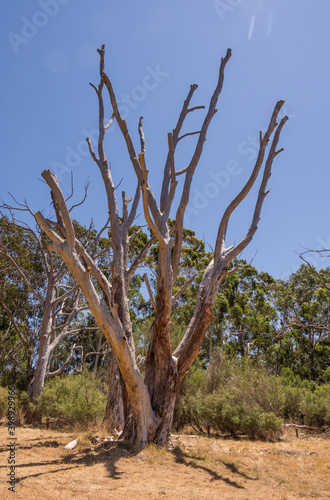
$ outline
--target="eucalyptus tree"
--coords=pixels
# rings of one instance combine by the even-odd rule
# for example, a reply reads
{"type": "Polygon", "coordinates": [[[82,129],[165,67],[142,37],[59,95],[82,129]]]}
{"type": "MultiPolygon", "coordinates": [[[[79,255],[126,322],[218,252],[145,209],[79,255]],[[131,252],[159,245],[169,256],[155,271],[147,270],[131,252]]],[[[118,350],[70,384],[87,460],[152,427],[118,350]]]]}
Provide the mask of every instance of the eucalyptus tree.
{"type": "MultiPolygon", "coordinates": [[[[37,340],[34,324],[38,321],[39,311],[35,298],[21,277],[0,251],[0,363],[1,385],[11,385],[15,383],[21,389],[26,391],[33,377],[33,369],[34,351],[37,340]]],[[[38,266],[38,257],[35,248],[34,241],[30,234],[9,225],[5,218],[0,218],[0,224],[1,246],[11,241],[12,252],[11,257],[15,251],[15,260],[29,273],[38,266]],[[27,251],[27,247],[33,251],[27,251]]],[[[43,280],[39,280],[40,287],[43,280]]]]}
{"type": "MultiPolygon", "coordinates": [[[[32,228],[26,224],[15,219],[13,210],[10,208],[11,218],[2,217],[0,223],[0,243],[1,275],[0,306],[3,315],[7,316],[9,330],[4,333],[0,342],[5,340],[11,331],[11,345],[6,344],[9,351],[1,353],[7,368],[22,371],[17,360],[17,352],[27,358],[25,366],[27,387],[31,399],[35,401],[48,377],[60,374],[71,359],[76,345],[72,346],[67,358],[51,372],[50,367],[54,354],[68,337],[76,335],[82,330],[83,326],[79,321],[79,316],[87,307],[80,289],[69,272],[65,262],[46,248],[44,234],[40,227],[32,228]],[[24,294],[24,302],[20,299],[24,294]]],[[[78,235],[81,230],[76,223],[76,228],[78,235]]]]}
{"type": "Polygon", "coordinates": [[[180,136],[183,124],[190,113],[203,107],[199,106],[189,107],[198,85],[191,86],[175,127],[168,135],[168,152],[165,164],[159,204],[156,200],[148,180],[146,141],[143,130],[143,118],[139,122],[140,150],[137,154],[126,123],[120,113],[112,84],[104,69],[105,48],[100,49],[100,82],[96,90],[99,106],[99,125],[100,133],[97,154],[93,151],[90,138],[88,142],[92,157],[100,169],[106,190],[112,237],[113,255],[111,283],[89,253],[78,241],[66,202],[56,176],[46,169],[41,175],[51,190],[56,216],[54,221],[46,220],[40,212],[34,215],[48,237],[48,248],[62,257],[83,292],[90,309],[98,325],[110,344],[126,388],[132,411],[126,421],[123,435],[133,439],[137,447],[141,448],[151,441],[161,446],[169,443],[175,401],[183,379],[199,352],[205,335],[212,319],[212,310],[220,283],[229,274],[233,272],[229,265],[251,241],[257,229],[274,158],[280,151],[277,147],[281,131],[288,118],[284,116],[278,125],[277,118],[284,101],[277,101],[265,134],[261,133],[258,156],[250,177],[239,193],[226,208],[219,224],[213,257],[207,266],[200,283],[195,307],[190,321],[178,346],[173,350],[171,343],[171,313],[176,300],[173,291],[177,280],[183,243],[183,222],[194,174],[202,153],[209,126],[217,110],[217,104],[223,85],[225,68],[231,56],[230,48],[221,60],[218,79],[200,130],[196,133],[197,139],[189,164],[178,172],[175,166],[175,151],[184,134],[180,136]],[[145,364],[145,376],[143,380],[136,358],[128,301],[126,296],[127,284],[135,270],[127,266],[125,249],[128,245],[128,229],[133,222],[140,195],[142,200],[145,219],[158,243],[157,276],[154,319],[145,364]],[[131,209],[128,211],[128,201],[123,194],[123,217],[119,217],[114,183],[104,148],[104,135],[109,122],[105,123],[102,92],[105,87],[108,93],[112,109],[112,117],[120,129],[137,181],[137,186],[131,209]],[[253,187],[265,160],[265,164],[251,224],[240,242],[226,248],[226,232],[231,215],[253,187]],[[171,228],[169,217],[178,187],[178,175],[184,176],[183,187],[177,206],[174,231],[171,228]],[[98,293],[98,287],[102,288],[102,294],[98,293]]]}
{"type": "Polygon", "coordinates": [[[250,264],[240,259],[236,264],[241,270],[236,277],[235,287],[230,287],[231,293],[228,297],[230,305],[227,318],[227,350],[233,353],[238,353],[243,357],[247,357],[251,356],[263,359],[264,355],[269,348],[272,348],[272,340],[276,327],[277,319],[277,315],[274,302],[275,284],[275,280],[267,273],[263,272],[259,272],[250,264]]]}
{"type": "Polygon", "coordinates": [[[279,317],[279,326],[273,341],[273,351],[276,361],[278,371],[285,367],[289,368],[303,379],[315,380],[322,383],[330,381],[330,269],[328,268],[318,271],[311,265],[302,264],[300,268],[285,281],[279,281],[276,291],[276,304],[279,317]]]}

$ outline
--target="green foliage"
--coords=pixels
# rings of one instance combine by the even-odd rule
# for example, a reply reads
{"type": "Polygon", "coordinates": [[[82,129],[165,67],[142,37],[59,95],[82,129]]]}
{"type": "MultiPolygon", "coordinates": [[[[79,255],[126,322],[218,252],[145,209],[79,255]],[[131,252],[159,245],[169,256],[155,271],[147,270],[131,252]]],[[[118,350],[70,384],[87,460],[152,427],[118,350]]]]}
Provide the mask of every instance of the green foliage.
{"type": "Polygon", "coordinates": [[[1,419],[6,415],[8,407],[8,389],[3,387],[0,387],[0,419],[1,419]]]}
{"type": "Polygon", "coordinates": [[[44,278],[42,274],[42,264],[37,242],[29,231],[14,225],[7,217],[0,217],[0,333],[1,337],[0,368],[0,383],[4,386],[18,383],[22,387],[28,387],[27,374],[31,369],[34,344],[36,340],[35,329],[30,326],[40,321],[41,313],[40,305],[25,283],[12,261],[19,267],[24,270],[25,275],[38,294],[44,283],[44,278]],[[16,328],[12,325],[16,322],[16,328]],[[8,313],[9,309],[11,317],[8,313]]]}
{"type": "Polygon", "coordinates": [[[238,270],[229,275],[222,281],[213,310],[214,317],[210,327],[210,333],[204,343],[202,354],[204,358],[209,357],[210,347],[210,334],[212,338],[212,348],[219,346],[229,356],[243,357],[250,356],[260,359],[264,357],[271,345],[271,338],[274,331],[277,317],[273,302],[273,297],[275,280],[268,274],[263,272],[259,273],[252,265],[243,260],[236,260],[229,266],[238,270]]]}
{"type": "MultiPolygon", "coordinates": [[[[205,338],[197,363],[184,383],[176,410],[176,426],[189,423],[203,429],[209,426],[232,434],[243,432],[251,435],[261,435],[278,428],[280,419],[317,426],[329,425],[329,385],[319,386],[330,382],[330,269],[317,270],[310,266],[303,265],[285,281],[275,280],[267,273],[258,271],[246,261],[237,259],[229,266],[232,273],[223,280],[213,308],[214,317],[205,338]],[[234,361],[225,361],[219,356],[211,356],[217,348],[234,361]],[[254,360],[253,366],[247,359],[254,360]]],[[[22,279],[15,266],[8,265],[8,259],[0,255],[0,295],[10,310],[18,329],[14,328],[9,314],[0,306],[0,332],[2,336],[2,352],[0,356],[0,381],[1,385],[15,384],[18,389],[27,389],[32,378],[38,351],[38,329],[42,320],[43,309],[22,279]]],[[[58,416],[70,422],[88,421],[103,412],[105,396],[97,387],[97,382],[85,374],[48,381],[39,405],[45,415],[58,416]]],[[[191,283],[180,296],[173,307],[171,322],[171,343],[174,350],[180,342],[194,310],[199,286],[204,270],[214,255],[205,251],[205,244],[189,229],[184,229],[184,238],[178,276],[174,285],[173,294],[181,290],[191,277],[191,283]]],[[[3,216],[0,220],[0,237],[12,257],[24,271],[37,292],[43,296],[46,282],[43,263],[37,241],[30,231],[15,226],[3,216]]],[[[137,355],[146,356],[152,332],[154,312],[144,288],[143,277],[136,272],[130,283],[128,294],[137,355]]],[[[106,351],[107,345],[98,331],[87,330],[81,332],[77,338],[69,337],[55,350],[49,371],[54,371],[64,363],[75,342],[84,348],[76,352],[65,370],[66,375],[81,363],[82,351],[91,370],[95,364],[95,356],[89,356],[90,351],[106,351]]],[[[88,230],[74,220],[76,235],[89,250],[96,248],[101,268],[111,282],[112,232],[96,241],[98,231],[93,227],[88,230]]],[[[137,226],[132,226],[129,231],[130,240],[128,266],[133,263],[152,235],[150,228],[146,234],[137,226]]],[[[157,270],[158,245],[153,243],[142,264],[148,269],[150,283],[154,290],[157,270]]],[[[73,326],[79,328],[96,326],[95,321],[87,311],[77,317],[73,326]]],[[[32,411],[26,393],[18,391],[18,404],[22,411],[32,411]]],[[[99,361],[99,366],[106,380],[109,355],[105,354],[99,361]]],[[[54,266],[61,262],[54,253],[54,266]]],[[[4,396],[0,393],[0,412],[4,396]]],[[[68,278],[67,284],[73,285],[72,278],[68,278]]],[[[170,227],[174,227],[175,221],[170,219],[170,227]]],[[[44,245],[46,240],[42,237],[39,244],[44,245]]]]}
{"type": "Polygon", "coordinates": [[[248,400],[242,398],[242,393],[240,388],[234,388],[224,393],[216,392],[206,396],[203,404],[204,408],[204,417],[211,426],[218,429],[222,432],[229,433],[233,436],[239,433],[248,435],[252,437],[265,437],[269,431],[279,431],[283,420],[276,416],[274,412],[263,410],[262,406],[252,399],[248,400]]]}
{"type": "Polygon", "coordinates": [[[247,360],[224,359],[221,353],[216,353],[207,370],[203,369],[201,363],[193,367],[190,374],[185,380],[180,394],[177,401],[174,418],[174,425],[179,429],[189,424],[196,430],[203,431],[210,429],[233,435],[244,434],[253,437],[265,438],[280,430],[283,420],[296,423],[320,427],[330,425],[330,385],[318,386],[298,377],[291,371],[286,370],[281,377],[267,372],[266,368],[247,360]]]}
{"type": "MultiPolygon", "coordinates": [[[[31,401],[27,393],[24,391],[16,388],[15,395],[16,422],[19,424],[23,422],[27,414],[31,414],[36,410],[35,405],[31,401]]],[[[8,391],[7,387],[0,387],[0,420],[6,416],[8,409],[8,391]]]]}
{"type": "Polygon", "coordinates": [[[318,427],[325,426],[330,426],[330,384],[318,387],[317,387],[314,392],[307,393],[301,403],[300,408],[304,424],[318,427]]]}
{"type": "Polygon", "coordinates": [[[330,383],[330,337],[329,333],[330,329],[329,317],[330,309],[330,269],[323,269],[318,272],[312,266],[302,265],[299,270],[292,274],[286,282],[279,281],[276,287],[276,307],[282,328],[281,332],[276,338],[276,342],[273,346],[273,360],[276,356],[276,362],[279,372],[284,368],[289,368],[302,379],[324,383],[330,383]]]}
{"type": "Polygon", "coordinates": [[[283,421],[280,414],[283,401],[279,381],[274,377],[267,374],[263,368],[254,366],[247,361],[241,365],[234,361],[226,361],[220,354],[213,356],[212,362],[207,370],[196,367],[184,384],[182,393],[178,398],[175,415],[175,426],[180,427],[189,424],[201,431],[208,428],[233,435],[240,434],[245,434],[251,437],[266,437],[279,430],[283,421]]]}
{"type": "Polygon", "coordinates": [[[79,423],[83,425],[94,421],[104,414],[106,402],[106,392],[103,387],[100,387],[98,382],[94,375],[85,369],[81,374],[75,375],[68,375],[63,378],[57,378],[49,380],[46,384],[38,400],[38,409],[46,416],[62,419],[69,424],[79,423]]]}

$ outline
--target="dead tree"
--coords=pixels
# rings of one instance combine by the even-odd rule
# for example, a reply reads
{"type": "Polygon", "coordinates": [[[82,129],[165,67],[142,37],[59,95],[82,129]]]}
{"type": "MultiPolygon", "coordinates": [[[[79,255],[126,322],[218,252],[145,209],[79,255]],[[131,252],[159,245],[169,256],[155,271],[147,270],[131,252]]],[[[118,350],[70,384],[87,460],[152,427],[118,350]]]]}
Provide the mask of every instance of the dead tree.
{"type": "MultiPolygon", "coordinates": [[[[229,264],[251,241],[257,229],[263,202],[267,194],[266,188],[271,172],[272,162],[278,153],[277,146],[281,131],[288,118],[284,117],[278,125],[276,120],[284,101],[280,101],[276,104],[264,136],[260,131],[260,142],[258,156],[250,178],[225,211],[219,225],[213,258],[205,270],[199,289],[195,308],[189,324],[179,345],[173,352],[170,340],[172,307],[174,303],[173,288],[178,274],[183,238],[183,219],[188,202],[192,180],[202,152],[208,128],[215,113],[218,99],[223,85],[225,68],[231,56],[230,48],[221,60],[218,81],[200,131],[196,132],[197,142],[189,165],[181,171],[176,171],[174,158],[177,145],[184,136],[180,136],[182,126],[188,114],[202,106],[190,107],[190,102],[198,85],[192,85],[183,106],[176,127],[168,136],[168,154],[165,164],[160,203],[158,204],[148,181],[148,171],[146,165],[145,142],[141,118],[139,124],[141,151],[137,154],[125,122],[120,115],[115,94],[110,80],[104,70],[104,45],[100,51],[101,83],[97,91],[101,103],[100,93],[104,85],[108,91],[114,118],[118,125],[125,141],[128,154],[137,178],[138,186],[134,201],[136,204],[140,188],[145,218],[159,245],[154,319],[151,338],[145,363],[145,380],[141,375],[135,356],[132,338],[125,333],[131,329],[128,306],[123,296],[124,316],[119,314],[119,304],[115,297],[125,293],[124,277],[113,275],[111,284],[87,252],[79,245],[65,200],[56,177],[49,170],[43,171],[42,176],[50,188],[57,207],[57,222],[50,223],[39,212],[34,215],[49,239],[49,249],[59,254],[67,265],[84,294],[94,318],[110,344],[125,384],[132,410],[132,418],[126,422],[124,435],[133,439],[140,449],[151,441],[161,445],[169,444],[174,406],[182,380],[200,351],[203,340],[212,319],[212,309],[221,280],[230,273],[229,264]],[[242,240],[234,246],[225,247],[226,232],[231,215],[252,188],[265,160],[264,170],[251,224],[242,240]],[[178,184],[177,175],[184,175],[184,184],[175,219],[175,229],[172,237],[169,225],[169,217],[178,184]],[[97,292],[96,283],[100,286],[107,300],[103,302],[97,292]],[[273,135],[266,159],[266,149],[273,135]]],[[[131,218],[132,211],[120,224],[116,223],[115,191],[108,162],[99,140],[98,156],[94,158],[101,170],[108,197],[109,213],[117,232],[113,242],[114,246],[120,242],[131,218]]],[[[104,117],[100,112],[100,128],[104,127],[104,117]]]]}

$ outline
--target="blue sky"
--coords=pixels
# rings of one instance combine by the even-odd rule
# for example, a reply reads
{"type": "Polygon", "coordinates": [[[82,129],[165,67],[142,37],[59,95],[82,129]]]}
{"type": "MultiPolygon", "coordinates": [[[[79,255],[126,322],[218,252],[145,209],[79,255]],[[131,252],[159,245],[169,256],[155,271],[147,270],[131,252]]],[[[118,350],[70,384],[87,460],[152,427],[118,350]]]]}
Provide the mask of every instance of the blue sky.
{"type": "MultiPolygon", "coordinates": [[[[256,267],[281,279],[301,265],[297,254],[303,247],[318,248],[330,245],[329,154],[329,94],[330,2],[306,0],[186,0],[113,2],[104,0],[17,0],[4,3],[0,21],[2,34],[1,123],[2,179],[0,197],[9,202],[8,191],[20,200],[23,192],[33,211],[50,209],[49,189],[40,181],[41,171],[48,168],[58,174],[64,193],[70,193],[70,169],[74,173],[75,199],[79,200],[86,178],[90,180],[90,196],[84,205],[75,212],[75,217],[87,225],[92,216],[99,227],[106,220],[106,206],[103,188],[97,168],[86,152],[85,137],[97,128],[97,105],[95,93],[88,83],[98,84],[98,48],[106,44],[106,70],[112,81],[135,144],[139,147],[137,128],[139,117],[143,115],[147,147],[147,162],[152,187],[158,194],[167,150],[167,133],[173,129],[190,84],[197,83],[199,87],[194,96],[193,105],[207,105],[216,83],[220,60],[230,46],[233,55],[226,68],[224,85],[216,115],[210,127],[202,158],[195,177],[185,224],[212,248],[221,214],[249,177],[256,155],[255,142],[261,128],[266,127],[277,99],[285,99],[284,111],[290,118],[282,133],[280,144],[285,150],[275,160],[259,227],[253,241],[241,257],[251,260],[256,267]],[[221,185],[214,183],[215,176],[223,180],[221,185]]],[[[106,145],[114,179],[130,196],[134,193],[136,182],[120,136],[115,127],[108,135],[106,145]]],[[[232,218],[226,245],[236,242],[243,237],[251,221],[258,185],[232,218]]],[[[179,143],[176,159],[177,169],[185,167],[193,151],[196,136],[179,143]]],[[[197,111],[186,121],[185,132],[199,130],[205,111],[197,111]]],[[[329,265],[329,261],[318,261],[316,265],[329,265]]]]}

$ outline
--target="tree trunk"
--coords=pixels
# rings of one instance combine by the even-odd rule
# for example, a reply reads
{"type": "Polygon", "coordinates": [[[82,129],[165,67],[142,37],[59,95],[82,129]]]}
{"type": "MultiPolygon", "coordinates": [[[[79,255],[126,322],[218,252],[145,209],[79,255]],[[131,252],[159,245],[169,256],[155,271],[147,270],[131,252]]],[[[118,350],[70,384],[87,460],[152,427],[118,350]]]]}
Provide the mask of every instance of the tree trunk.
{"type": "MultiPolygon", "coordinates": [[[[172,445],[171,438],[171,432],[174,410],[177,396],[179,392],[180,384],[178,384],[177,374],[175,374],[163,380],[163,398],[157,397],[157,408],[153,408],[155,416],[154,421],[148,426],[148,441],[153,443],[160,447],[164,446],[169,447],[172,445]]],[[[125,424],[122,437],[131,441],[136,442],[137,438],[137,433],[136,426],[132,412],[130,412],[125,424]]]]}
{"type": "MultiPolygon", "coordinates": [[[[126,420],[130,412],[130,405],[126,388],[115,357],[111,354],[110,361],[107,404],[103,421],[107,423],[109,431],[116,429],[119,431],[124,429],[126,420]]],[[[112,285],[114,301],[118,306],[118,314],[131,350],[135,354],[135,346],[133,336],[127,297],[127,292],[124,277],[117,271],[125,267],[118,261],[113,263],[113,274],[112,285]]],[[[117,249],[117,253],[119,260],[124,258],[123,250],[117,249]]]]}
{"type": "MultiPolygon", "coordinates": [[[[100,359],[100,354],[97,354],[95,357],[93,371],[95,378],[97,375],[99,359],[100,359]]],[[[99,338],[99,340],[97,348],[97,352],[99,353],[101,349],[103,334],[101,331],[99,338]]]]}
{"type": "Polygon", "coordinates": [[[37,363],[33,381],[30,387],[29,392],[32,402],[35,402],[37,397],[44,386],[48,369],[51,350],[49,349],[50,339],[52,331],[52,311],[53,307],[52,303],[55,296],[55,292],[51,285],[49,285],[45,301],[44,310],[40,333],[40,342],[37,363]]]}
{"type": "Polygon", "coordinates": [[[103,422],[107,424],[107,427],[110,433],[115,429],[119,431],[124,430],[125,420],[125,416],[123,400],[123,396],[121,380],[121,376],[118,364],[113,354],[111,353],[110,362],[108,394],[107,403],[104,417],[103,422]]]}
{"type": "Polygon", "coordinates": [[[238,337],[238,338],[240,349],[241,356],[244,358],[246,354],[245,344],[244,339],[244,330],[240,329],[239,329],[237,333],[238,337]]]}
{"type": "Polygon", "coordinates": [[[177,373],[169,377],[166,384],[164,384],[164,388],[166,387],[167,389],[162,403],[159,407],[157,412],[158,420],[157,424],[153,431],[151,438],[151,441],[160,446],[171,446],[171,431],[174,411],[176,399],[178,394],[180,385],[178,383],[177,377],[177,373]]]}

